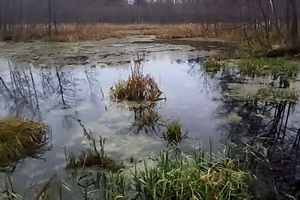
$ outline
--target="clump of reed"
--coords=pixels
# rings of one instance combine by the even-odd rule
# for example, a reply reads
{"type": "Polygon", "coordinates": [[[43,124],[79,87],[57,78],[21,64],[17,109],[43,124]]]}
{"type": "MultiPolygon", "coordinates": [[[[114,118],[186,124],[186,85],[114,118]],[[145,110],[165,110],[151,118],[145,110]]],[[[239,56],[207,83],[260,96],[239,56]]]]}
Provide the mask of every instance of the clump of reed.
{"type": "Polygon", "coordinates": [[[67,159],[67,162],[66,169],[70,169],[89,168],[93,168],[103,170],[113,171],[115,172],[122,168],[122,165],[117,164],[114,160],[109,157],[108,156],[99,154],[91,150],[87,151],[83,151],[81,155],[77,156],[70,154],[67,159]]]}
{"type": "Polygon", "coordinates": [[[6,166],[26,157],[37,157],[37,155],[42,153],[45,149],[43,148],[47,143],[47,134],[46,134],[49,130],[49,128],[43,124],[31,121],[24,120],[17,118],[10,119],[6,119],[0,120],[0,166],[6,166]]]}
{"type": "Polygon", "coordinates": [[[187,133],[183,133],[181,125],[178,121],[175,121],[168,125],[167,124],[166,130],[163,134],[163,138],[167,141],[169,145],[176,145],[180,144],[183,139],[187,138],[187,133]]]}
{"type": "Polygon", "coordinates": [[[146,101],[157,101],[161,99],[162,92],[159,88],[153,77],[150,74],[144,75],[143,72],[141,65],[137,62],[136,61],[133,67],[132,66],[130,77],[129,75],[128,80],[122,80],[118,82],[112,87],[110,89],[110,96],[111,100],[119,102],[124,100],[131,101],[139,101],[137,102],[146,101]]]}
{"type": "Polygon", "coordinates": [[[105,144],[106,140],[101,135],[98,142],[93,136],[91,130],[87,130],[81,122],[82,121],[79,121],[80,125],[83,129],[84,134],[86,137],[92,149],[86,150],[88,151],[83,151],[81,155],[77,156],[73,154],[67,155],[67,153],[65,153],[66,159],[66,169],[75,169],[75,170],[79,168],[94,168],[102,170],[117,171],[123,167],[121,164],[117,164],[114,160],[107,156],[104,151],[105,147],[105,144]],[[97,141],[98,143],[100,145],[97,145],[97,141]]]}

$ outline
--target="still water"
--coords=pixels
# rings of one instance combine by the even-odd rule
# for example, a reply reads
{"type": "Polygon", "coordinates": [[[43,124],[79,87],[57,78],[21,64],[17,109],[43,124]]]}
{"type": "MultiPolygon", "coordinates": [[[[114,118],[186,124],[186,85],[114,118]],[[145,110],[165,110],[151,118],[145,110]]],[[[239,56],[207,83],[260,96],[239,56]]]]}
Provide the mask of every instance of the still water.
{"type": "MultiPolygon", "coordinates": [[[[61,177],[68,177],[69,173],[65,169],[66,164],[65,153],[79,154],[89,147],[78,120],[87,128],[91,130],[96,138],[100,135],[106,139],[105,152],[109,156],[117,161],[127,163],[131,157],[142,159],[148,156],[157,154],[168,145],[166,141],[155,134],[142,132],[138,133],[130,128],[136,117],[133,110],[129,108],[128,104],[114,103],[110,101],[109,94],[110,88],[120,79],[127,79],[131,69],[130,64],[116,66],[86,65],[45,68],[37,68],[25,63],[18,63],[4,57],[0,62],[1,69],[0,74],[0,118],[7,118],[17,116],[31,120],[43,122],[51,128],[51,135],[49,135],[49,149],[38,159],[30,158],[20,161],[11,176],[13,188],[16,193],[28,199],[35,191],[35,186],[46,182],[53,174],[57,174],[61,177]]],[[[150,53],[142,63],[144,74],[150,73],[155,79],[167,99],[156,103],[155,109],[165,122],[177,120],[182,124],[183,130],[187,131],[189,138],[180,145],[184,151],[191,151],[201,146],[206,151],[221,149],[223,137],[219,129],[221,121],[218,116],[218,108],[222,107],[221,94],[217,80],[203,71],[201,61],[190,59],[188,53],[178,61],[174,52],[162,52],[160,53],[150,53]]]]}

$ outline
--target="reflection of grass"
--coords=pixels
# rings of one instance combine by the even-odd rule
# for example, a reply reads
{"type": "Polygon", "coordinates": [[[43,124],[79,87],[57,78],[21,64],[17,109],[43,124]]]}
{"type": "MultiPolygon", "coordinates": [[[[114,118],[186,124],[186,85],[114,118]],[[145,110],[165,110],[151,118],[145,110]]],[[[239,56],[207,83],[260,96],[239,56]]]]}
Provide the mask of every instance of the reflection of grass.
{"type": "Polygon", "coordinates": [[[110,90],[110,95],[112,100],[117,101],[121,101],[125,100],[132,101],[143,101],[145,100],[154,101],[158,100],[162,93],[158,87],[158,86],[154,79],[150,74],[144,75],[143,76],[142,67],[137,63],[135,63],[135,65],[132,70],[131,74],[128,79],[127,81],[122,80],[115,84],[110,90]]]}
{"type": "Polygon", "coordinates": [[[37,154],[39,154],[42,148],[46,143],[46,132],[49,130],[46,126],[39,123],[13,118],[15,119],[10,119],[0,120],[0,165],[6,165],[10,163],[18,161],[20,159],[27,157],[33,157],[37,154]]]}
{"type": "Polygon", "coordinates": [[[137,108],[133,108],[135,118],[131,125],[131,129],[133,129],[138,133],[142,131],[143,131],[147,134],[153,132],[151,133],[156,133],[158,128],[163,125],[163,121],[155,108],[155,104],[150,106],[137,108]]]}

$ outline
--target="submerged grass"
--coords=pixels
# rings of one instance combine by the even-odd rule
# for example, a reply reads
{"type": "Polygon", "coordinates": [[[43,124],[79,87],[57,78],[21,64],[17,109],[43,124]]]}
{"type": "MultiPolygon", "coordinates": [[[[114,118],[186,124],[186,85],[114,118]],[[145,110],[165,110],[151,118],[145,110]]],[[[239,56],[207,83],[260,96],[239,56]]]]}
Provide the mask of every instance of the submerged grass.
{"type": "Polygon", "coordinates": [[[175,121],[168,125],[167,124],[166,130],[163,135],[163,138],[167,141],[169,145],[176,145],[180,144],[181,141],[187,137],[182,131],[181,124],[177,121],[175,121]]]}
{"type": "Polygon", "coordinates": [[[28,121],[16,118],[8,119],[0,120],[0,166],[5,166],[17,161],[20,159],[27,157],[34,157],[41,152],[42,147],[45,146],[47,138],[46,134],[49,130],[47,126],[36,122],[28,121]]]}
{"type": "Polygon", "coordinates": [[[114,101],[115,101],[119,102],[124,100],[141,102],[142,101],[155,101],[160,100],[160,96],[162,95],[162,91],[159,88],[153,77],[150,74],[144,75],[143,72],[141,65],[138,63],[136,61],[131,71],[131,75],[129,77],[126,81],[122,80],[115,84],[110,90],[110,98],[114,101]]]}

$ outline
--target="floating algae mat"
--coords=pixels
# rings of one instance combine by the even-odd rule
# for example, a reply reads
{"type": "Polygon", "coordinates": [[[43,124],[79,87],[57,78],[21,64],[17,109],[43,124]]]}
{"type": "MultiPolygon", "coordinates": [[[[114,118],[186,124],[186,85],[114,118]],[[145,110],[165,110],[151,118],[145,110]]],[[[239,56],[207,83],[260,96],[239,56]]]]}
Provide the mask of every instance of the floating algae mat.
{"type": "Polygon", "coordinates": [[[295,89],[287,88],[275,88],[268,85],[256,84],[246,84],[232,83],[228,85],[231,90],[229,95],[238,100],[246,101],[259,102],[257,101],[275,103],[286,102],[297,103],[299,100],[299,91],[295,89]]]}

